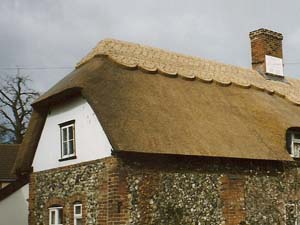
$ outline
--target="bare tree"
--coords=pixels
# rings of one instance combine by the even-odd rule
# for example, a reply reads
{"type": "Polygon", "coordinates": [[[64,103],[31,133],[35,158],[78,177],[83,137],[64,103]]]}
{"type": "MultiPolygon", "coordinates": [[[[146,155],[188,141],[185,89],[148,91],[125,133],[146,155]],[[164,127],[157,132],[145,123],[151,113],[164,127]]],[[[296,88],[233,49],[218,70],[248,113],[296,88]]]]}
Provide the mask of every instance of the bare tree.
{"type": "Polygon", "coordinates": [[[30,117],[32,112],[31,104],[35,98],[39,96],[38,92],[29,87],[29,84],[31,81],[27,76],[17,75],[13,77],[8,77],[1,80],[0,87],[0,142],[21,143],[29,122],[30,117]]]}

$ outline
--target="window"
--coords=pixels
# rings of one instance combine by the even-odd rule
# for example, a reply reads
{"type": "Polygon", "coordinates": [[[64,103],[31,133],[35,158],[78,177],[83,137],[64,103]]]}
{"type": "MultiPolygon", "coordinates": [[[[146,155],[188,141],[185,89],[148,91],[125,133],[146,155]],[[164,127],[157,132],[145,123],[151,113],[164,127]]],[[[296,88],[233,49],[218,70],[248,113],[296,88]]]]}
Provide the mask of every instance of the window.
{"type": "Polygon", "coordinates": [[[75,156],[75,120],[71,120],[73,121],[70,121],[60,124],[61,144],[61,158],[64,159],[68,159],[74,156],[75,156]]]}
{"type": "Polygon", "coordinates": [[[82,204],[80,203],[76,203],[78,204],[74,204],[74,225],[82,225],[82,204]]]}
{"type": "Polygon", "coordinates": [[[300,132],[293,132],[291,137],[291,156],[295,158],[299,158],[300,156],[300,132]]]}
{"type": "Polygon", "coordinates": [[[61,207],[52,207],[50,208],[49,209],[49,225],[61,225],[64,223],[62,222],[63,216],[63,208],[61,207]]]}
{"type": "Polygon", "coordinates": [[[292,127],[288,129],[286,133],[286,146],[288,151],[291,156],[291,157],[296,158],[300,158],[300,127],[292,127]]]}

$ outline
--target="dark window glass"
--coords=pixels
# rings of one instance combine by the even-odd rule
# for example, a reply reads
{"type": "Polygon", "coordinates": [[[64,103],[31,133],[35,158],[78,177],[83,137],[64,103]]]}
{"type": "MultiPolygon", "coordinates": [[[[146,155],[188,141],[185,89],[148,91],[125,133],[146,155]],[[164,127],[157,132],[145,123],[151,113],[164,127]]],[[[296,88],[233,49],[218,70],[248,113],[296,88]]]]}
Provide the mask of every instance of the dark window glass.
{"type": "Polygon", "coordinates": [[[72,126],[68,128],[69,136],[69,140],[72,140],[73,138],[73,126],[72,126]]]}
{"type": "Polygon", "coordinates": [[[63,141],[67,141],[67,129],[65,128],[62,129],[63,133],[63,141]]]}
{"type": "Polygon", "coordinates": [[[67,155],[68,154],[67,145],[69,143],[65,142],[63,144],[63,155],[67,155]]]}
{"type": "Polygon", "coordinates": [[[82,219],[78,219],[80,218],[76,219],[76,225],[82,225],[82,219]]]}
{"type": "Polygon", "coordinates": [[[296,139],[300,139],[300,133],[299,132],[295,132],[297,133],[294,133],[294,138],[296,139]]]}
{"type": "Polygon", "coordinates": [[[81,206],[77,205],[79,206],[75,206],[75,214],[81,214],[81,206]]]}
{"type": "Polygon", "coordinates": [[[69,154],[73,154],[74,153],[74,149],[73,142],[72,140],[70,141],[69,142],[69,154]]]}
{"type": "Polygon", "coordinates": [[[50,224],[52,224],[50,225],[55,224],[55,211],[50,211],[50,224]]]}
{"type": "Polygon", "coordinates": [[[61,207],[59,210],[58,208],[58,224],[62,224],[63,216],[63,212],[61,207]]]}

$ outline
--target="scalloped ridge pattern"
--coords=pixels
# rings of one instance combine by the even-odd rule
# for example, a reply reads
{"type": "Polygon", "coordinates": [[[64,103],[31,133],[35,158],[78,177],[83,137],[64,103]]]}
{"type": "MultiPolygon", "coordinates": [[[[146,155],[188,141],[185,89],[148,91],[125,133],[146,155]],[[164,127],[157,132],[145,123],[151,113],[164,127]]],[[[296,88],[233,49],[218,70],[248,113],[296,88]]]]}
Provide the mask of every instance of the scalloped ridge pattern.
{"type": "Polygon", "coordinates": [[[268,80],[254,70],[238,67],[200,58],[171,52],[160,49],[112,39],[105,39],[98,44],[92,51],[77,64],[77,68],[88,62],[91,59],[99,55],[105,55],[115,62],[129,68],[138,68],[145,71],[152,72],[156,72],[170,76],[178,76],[183,78],[192,80],[197,79],[204,82],[215,82],[223,86],[228,86],[232,84],[244,88],[248,88],[252,87],[258,90],[264,91],[270,94],[275,94],[288,100],[296,105],[300,105],[300,81],[296,79],[285,77],[284,81],[278,81],[268,80]]]}

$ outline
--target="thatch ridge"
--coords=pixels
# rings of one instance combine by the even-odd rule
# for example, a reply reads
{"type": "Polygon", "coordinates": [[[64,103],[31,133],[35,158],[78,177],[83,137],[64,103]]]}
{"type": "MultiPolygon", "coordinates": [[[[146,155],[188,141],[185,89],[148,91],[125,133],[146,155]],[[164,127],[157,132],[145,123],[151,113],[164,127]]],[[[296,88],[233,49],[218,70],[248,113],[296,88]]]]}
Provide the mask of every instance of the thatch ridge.
{"type": "Polygon", "coordinates": [[[93,58],[101,55],[105,55],[119,64],[129,68],[139,68],[142,70],[150,72],[157,72],[172,76],[177,76],[177,75],[186,79],[198,79],[205,82],[215,81],[216,82],[226,86],[232,84],[246,88],[251,87],[271,93],[285,98],[289,101],[297,105],[300,105],[300,80],[287,77],[285,78],[284,82],[265,79],[261,74],[254,70],[221,63],[214,61],[177,53],[133,43],[111,39],[105,39],[98,44],[91,52],[78,63],[77,68],[79,68],[93,58]]]}

